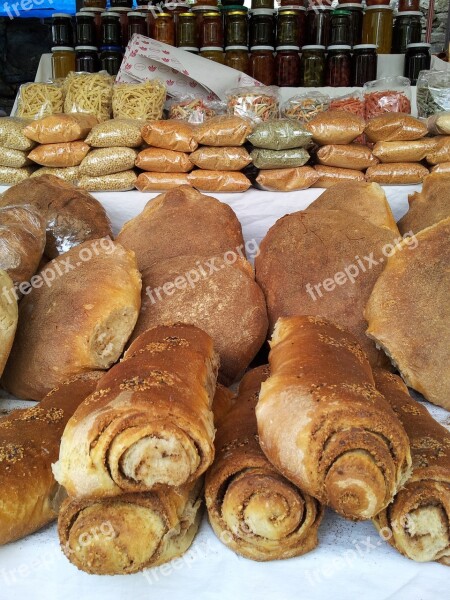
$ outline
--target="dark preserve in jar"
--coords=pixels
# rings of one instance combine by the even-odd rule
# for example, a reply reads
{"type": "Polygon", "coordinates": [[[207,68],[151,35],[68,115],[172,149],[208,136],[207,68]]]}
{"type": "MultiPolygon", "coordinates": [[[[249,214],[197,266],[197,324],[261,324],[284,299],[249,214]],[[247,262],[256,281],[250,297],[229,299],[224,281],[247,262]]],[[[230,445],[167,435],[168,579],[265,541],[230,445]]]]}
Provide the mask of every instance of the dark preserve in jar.
{"type": "Polygon", "coordinates": [[[52,38],[53,46],[72,46],[72,32],[71,15],[64,13],[54,13],[52,16],[52,38]]]}
{"type": "Polygon", "coordinates": [[[179,47],[188,47],[195,48],[197,45],[197,37],[196,18],[194,13],[190,12],[179,13],[177,29],[177,43],[179,47]]]}
{"type": "Polygon", "coordinates": [[[351,33],[351,15],[350,11],[340,9],[332,11],[331,22],[330,45],[350,45],[351,33]]]}
{"type": "Polygon", "coordinates": [[[237,45],[239,46],[248,44],[248,23],[247,12],[243,10],[232,10],[226,12],[224,30],[225,28],[225,42],[226,46],[233,46],[237,45]]]}
{"type": "Polygon", "coordinates": [[[121,46],[121,38],[120,15],[114,12],[105,12],[101,14],[102,22],[102,46],[121,46]]]}
{"type": "Polygon", "coordinates": [[[422,28],[421,21],[422,13],[419,11],[407,11],[405,12],[399,12],[395,19],[393,31],[392,52],[400,54],[405,53],[408,45],[412,43],[421,43],[422,28]]]}
{"type": "Polygon", "coordinates": [[[333,87],[349,87],[351,84],[351,47],[348,45],[333,45],[328,47],[328,53],[326,61],[326,66],[325,85],[333,87]]]}
{"type": "Polygon", "coordinates": [[[94,73],[99,71],[99,62],[97,50],[97,47],[88,45],[84,45],[75,47],[76,57],[76,70],[85,72],[94,73]]]}
{"type": "Polygon", "coordinates": [[[331,7],[323,6],[315,6],[307,10],[307,35],[308,45],[319,45],[328,46],[329,44],[331,29],[331,7]]]}
{"type": "Polygon", "coordinates": [[[376,44],[361,44],[353,46],[352,71],[352,86],[361,87],[369,81],[374,81],[377,77],[377,59],[376,44]]]}
{"type": "Polygon", "coordinates": [[[305,87],[322,87],[324,84],[325,56],[325,46],[321,45],[307,45],[302,48],[300,75],[300,86],[305,87]]]}
{"type": "Polygon", "coordinates": [[[431,45],[428,43],[412,43],[407,46],[405,58],[404,76],[409,78],[411,81],[411,85],[416,85],[418,77],[420,71],[425,70],[429,70],[431,61],[430,49],[431,45]]]}
{"type": "Polygon", "coordinates": [[[144,13],[134,11],[128,13],[128,39],[131,39],[134,34],[147,35],[147,31],[146,16],[144,13]]]}
{"type": "Polygon", "coordinates": [[[274,46],[275,36],[274,37],[275,22],[273,10],[267,9],[259,9],[252,12],[250,20],[250,47],[259,46],[274,46]]]}
{"type": "Polygon", "coordinates": [[[273,46],[255,46],[250,48],[249,69],[249,75],[265,85],[274,85],[274,65],[275,61],[273,56],[274,48],[273,46]]]}
{"type": "Polygon", "coordinates": [[[86,12],[76,12],[76,38],[77,44],[82,46],[87,45],[94,45],[96,40],[94,24],[94,14],[86,12]]]}
{"type": "Polygon", "coordinates": [[[101,48],[100,61],[102,70],[106,70],[111,76],[116,76],[120,69],[123,57],[122,51],[120,46],[105,46],[101,48]]]}
{"type": "Polygon", "coordinates": [[[299,46],[281,46],[276,48],[275,69],[275,82],[278,87],[297,87],[300,82],[300,65],[299,46]]]}
{"type": "Polygon", "coordinates": [[[212,12],[204,12],[200,32],[200,47],[224,47],[223,22],[222,18],[219,12],[216,11],[212,12]]]}
{"type": "Polygon", "coordinates": [[[99,47],[102,43],[102,20],[101,16],[104,11],[100,8],[91,8],[87,9],[85,8],[80,9],[80,14],[87,14],[93,16],[94,38],[94,42],[92,45],[99,47]]]}
{"type": "Polygon", "coordinates": [[[276,40],[277,46],[294,46],[298,45],[299,33],[298,29],[299,25],[297,13],[295,10],[288,10],[280,9],[278,13],[276,32],[276,40]]]}
{"type": "Polygon", "coordinates": [[[119,8],[126,7],[131,9],[133,4],[133,0],[110,0],[110,7],[113,8],[119,8]]]}
{"type": "Polygon", "coordinates": [[[225,48],[225,64],[230,67],[242,72],[248,73],[249,63],[248,50],[247,46],[229,46],[225,48]]]}

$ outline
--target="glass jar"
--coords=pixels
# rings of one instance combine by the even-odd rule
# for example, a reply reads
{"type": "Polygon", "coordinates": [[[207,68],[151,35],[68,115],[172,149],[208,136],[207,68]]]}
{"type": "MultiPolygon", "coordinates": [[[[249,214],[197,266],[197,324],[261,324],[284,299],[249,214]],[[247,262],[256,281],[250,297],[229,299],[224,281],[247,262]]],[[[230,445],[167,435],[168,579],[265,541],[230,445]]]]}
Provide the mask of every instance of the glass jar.
{"type": "Polygon", "coordinates": [[[130,40],[134,34],[142,35],[146,36],[147,34],[146,16],[145,13],[134,11],[130,11],[128,14],[128,39],[130,40]]]}
{"type": "Polygon", "coordinates": [[[133,5],[133,0],[110,0],[110,7],[115,9],[117,8],[121,8],[125,7],[129,9],[131,9],[133,5]]]}
{"type": "Polygon", "coordinates": [[[105,12],[101,14],[102,24],[102,46],[121,46],[121,36],[120,17],[119,13],[113,12],[105,12]]]}
{"type": "Polygon", "coordinates": [[[71,47],[72,41],[73,41],[72,30],[71,16],[69,14],[61,13],[54,13],[52,16],[52,26],[51,24],[53,46],[58,46],[71,47]]]}
{"type": "Polygon", "coordinates": [[[102,20],[101,15],[103,14],[104,10],[100,8],[94,8],[84,8],[80,9],[80,14],[86,15],[87,14],[93,15],[94,36],[93,45],[97,46],[97,47],[101,45],[102,41],[102,20]]]}
{"type": "Polygon", "coordinates": [[[258,46],[274,46],[274,42],[275,38],[274,34],[275,26],[274,10],[266,9],[258,9],[251,12],[250,23],[250,28],[249,42],[251,47],[258,46]]]}
{"type": "Polygon", "coordinates": [[[225,64],[225,60],[222,46],[211,46],[209,47],[204,47],[200,48],[200,56],[202,57],[221,64],[225,64]]]}
{"type": "Polygon", "coordinates": [[[237,46],[227,46],[225,49],[225,65],[235,69],[244,73],[248,73],[249,67],[249,61],[248,50],[247,46],[235,45],[237,46]]]}
{"type": "Polygon", "coordinates": [[[145,35],[149,37],[154,38],[154,29],[155,15],[155,11],[151,8],[139,6],[139,11],[144,15],[146,26],[146,31],[145,35]]]}
{"type": "Polygon", "coordinates": [[[343,8],[350,13],[350,33],[349,44],[352,46],[361,44],[362,35],[363,19],[364,13],[361,4],[353,2],[349,3],[343,4],[343,8]]]}
{"type": "Polygon", "coordinates": [[[410,11],[419,11],[420,5],[420,0],[399,0],[398,10],[399,12],[410,11]]]}
{"type": "Polygon", "coordinates": [[[412,43],[407,46],[405,58],[404,76],[411,80],[411,85],[416,85],[418,77],[420,71],[430,69],[431,58],[430,49],[431,45],[428,43],[412,43]]]}
{"type": "Polygon", "coordinates": [[[300,64],[299,47],[287,45],[277,47],[275,61],[275,82],[278,87],[298,87],[300,82],[300,64]]]}
{"type": "Polygon", "coordinates": [[[325,57],[325,46],[321,45],[307,45],[302,48],[300,78],[300,87],[323,87],[324,83],[325,57]]]}
{"type": "Polygon", "coordinates": [[[422,28],[421,19],[423,14],[419,11],[407,11],[405,12],[399,12],[395,19],[393,33],[392,53],[401,54],[405,53],[408,44],[421,42],[422,28]]]}
{"type": "Polygon", "coordinates": [[[280,4],[281,7],[286,8],[288,7],[291,8],[294,6],[296,7],[300,7],[305,8],[303,0],[281,0],[279,4],[280,4]]]}
{"type": "Polygon", "coordinates": [[[377,5],[375,6],[368,6],[364,15],[363,22],[362,42],[365,44],[374,44],[377,46],[378,54],[387,54],[391,53],[393,24],[393,11],[389,6],[383,5],[377,5]]]}
{"type": "Polygon", "coordinates": [[[190,10],[190,5],[185,2],[175,2],[169,1],[163,8],[165,12],[172,14],[174,20],[175,42],[176,47],[179,45],[178,38],[178,27],[180,14],[184,14],[190,10]]]}
{"type": "Polygon", "coordinates": [[[352,86],[361,87],[369,81],[374,81],[377,77],[377,57],[376,46],[373,44],[362,44],[353,46],[352,73],[352,86]]]}
{"type": "Polygon", "coordinates": [[[82,12],[77,12],[75,16],[76,20],[76,39],[77,45],[94,45],[96,37],[95,35],[94,18],[94,13],[82,12]]]}
{"type": "Polygon", "coordinates": [[[274,8],[274,0],[252,0],[251,5],[251,9],[252,11],[262,9],[269,9],[273,10],[274,8]]]}
{"type": "Polygon", "coordinates": [[[179,14],[178,20],[177,35],[177,43],[179,47],[187,47],[196,48],[198,41],[196,25],[196,15],[192,12],[185,12],[179,14]]]}
{"type": "Polygon", "coordinates": [[[306,24],[308,45],[319,45],[328,46],[330,38],[331,22],[331,16],[332,8],[327,6],[315,6],[307,10],[307,22],[306,24]]]}
{"type": "MultiPolygon", "coordinates": [[[[92,8],[96,8],[100,9],[104,11],[106,7],[106,0],[84,0],[83,5],[83,7],[88,9],[92,8]]],[[[79,9],[82,10],[84,9],[79,9]]]]}
{"type": "Polygon", "coordinates": [[[173,17],[170,13],[157,13],[155,17],[154,30],[154,39],[161,42],[169,45],[174,46],[175,42],[175,29],[173,17]]]}
{"type": "Polygon", "coordinates": [[[273,85],[275,73],[274,72],[274,58],[273,54],[274,50],[274,46],[255,46],[250,48],[249,67],[249,75],[265,85],[273,85]]]}
{"type": "Polygon", "coordinates": [[[330,45],[349,45],[351,36],[351,15],[350,11],[340,9],[332,11],[331,20],[330,45]]]}
{"type": "Polygon", "coordinates": [[[243,10],[233,10],[226,13],[225,22],[225,42],[226,46],[248,46],[248,23],[247,12],[243,10]]]}
{"type": "Polygon", "coordinates": [[[121,31],[121,44],[124,48],[128,43],[129,39],[128,30],[128,14],[132,11],[127,7],[122,6],[120,7],[115,7],[113,11],[114,12],[119,14],[120,31],[121,31]]]}
{"type": "Polygon", "coordinates": [[[116,76],[120,69],[123,57],[122,48],[119,46],[105,46],[101,48],[100,61],[102,70],[106,70],[111,76],[116,76]]]}
{"type": "Polygon", "coordinates": [[[94,73],[99,71],[98,49],[94,46],[88,45],[84,45],[75,47],[76,59],[76,70],[85,72],[94,73]]]}
{"type": "Polygon", "coordinates": [[[278,16],[276,30],[276,40],[277,46],[297,46],[299,37],[298,26],[298,19],[296,11],[281,9],[278,12],[278,16]]]}
{"type": "Polygon", "coordinates": [[[218,0],[201,0],[201,5],[204,6],[208,7],[209,9],[214,8],[216,8],[218,5],[218,0]]]}
{"type": "Polygon", "coordinates": [[[61,46],[56,47],[52,47],[52,63],[53,79],[65,78],[69,72],[75,71],[75,52],[73,47],[61,46]]]}
{"type": "Polygon", "coordinates": [[[221,15],[217,10],[213,12],[204,12],[203,17],[202,26],[200,32],[200,48],[205,47],[220,47],[223,49],[224,42],[223,21],[221,15]]]}
{"type": "Polygon", "coordinates": [[[330,45],[328,49],[325,72],[325,85],[333,87],[349,87],[351,84],[351,45],[330,45]]]}

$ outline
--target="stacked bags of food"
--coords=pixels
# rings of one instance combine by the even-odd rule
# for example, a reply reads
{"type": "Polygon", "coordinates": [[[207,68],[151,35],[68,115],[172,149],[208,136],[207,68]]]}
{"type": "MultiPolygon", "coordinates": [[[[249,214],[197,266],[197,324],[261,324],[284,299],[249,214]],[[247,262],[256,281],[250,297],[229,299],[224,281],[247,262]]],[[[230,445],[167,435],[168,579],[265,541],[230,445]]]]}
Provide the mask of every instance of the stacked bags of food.
{"type": "Polygon", "coordinates": [[[32,162],[28,157],[28,152],[34,148],[36,144],[25,135],[24,131],[30,120],[8,117],[0,118],[0,184],[9,185],[14,185],[28,178],[33,171],[32,166],[32,162]]]}

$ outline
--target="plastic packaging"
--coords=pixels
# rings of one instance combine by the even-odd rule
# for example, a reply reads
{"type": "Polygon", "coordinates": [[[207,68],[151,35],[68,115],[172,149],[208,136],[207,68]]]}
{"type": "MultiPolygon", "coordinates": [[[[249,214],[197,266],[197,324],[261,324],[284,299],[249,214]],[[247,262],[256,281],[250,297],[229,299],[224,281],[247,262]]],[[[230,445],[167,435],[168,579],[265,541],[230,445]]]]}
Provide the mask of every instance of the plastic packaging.
{"type": "Polygon", "coordinates": [[[422,182],[425,176],[429,174],[429,170],[419,163],[391,163],[387,164],[379,164],[376,166],[369,168],[366,173],[366,180],[370,182],[375,182],[383,185],[407,185],[418,184],[422,182]]]}
{"type": "Polygon", "coordinates": [[[29,167],[17,168],[0,166],[0,185],[14,185],[28,178],[33,173],[33,168],[29,167]]]}
{"type": "Polygon", "coordinates": [[[427,119],[427,126],[428,130],[431,135],[450,135],[450,111],[446,112],[442,112],[435,114],[427,119]]]}
{"type": "Polygon", "coordinates": [[[379,79],[369,82],[364,85],[363,90],[365,101],[366,119],[368,120],[381,114],[392,112],[398,112],[407,114],[411,114],[411,88],[409,79],[401,76],[396,76],[379,79]]]}
{"type": "MultiPolygon", "coordinates": [[[[192,124],[202,124],[204,121],[217,115],[220,110],[220,103],[207,103],[205,100],[197,98],[193,96],[184,96],[180,98],[169,101],[169,119],[176,119],[188,122],[192,124]]],[[[224,104],[222,107],[222,113],[226,110],[224,104]]]]}
{"type": "Polygon", "coordinates": [[[0,147],[0,166],[17,168],[21,168],[29,165],[31,161],[27,157],[27,153],[23,151],[12,149],[10,148],[0,147]]]}
{"type": "Polygon", "coordinates": [[[279,106],[278,93],[276,88],[266,87],[245,87],[232,89],[227,95],[227,106],[229,114],[248,118],[257,123],[271,119],[278,118],[279,114],[279,106]]]}
{"type": "Polygon", "coordinates": [[[238,116],[217,116],[207,121],[203,124],[198,126],[195,132],[195,138],[199,144],[216,147],[224,146],[228,147],[237,146],[242,146],[253,129],[251,122],[247,119],[242,118],[238,116]]]}
{"type": "Polygon", "coordinates": [[[304,165],[309,159],[309,153],[304,148],[300,148],[285,150],[278,150],[260,149],[256,148],[250,154],[252,161],[255,167],[261,169],[279,169],[291,167],[299,167],[304,165]]]}
{"type": "Polygon", "coordinates": [[[320,164],[332,167],[345,168],[349,168],[359,170],[364,170],[371,166],[376,165],[379,161],[372,153],[369,148],[356,144],[345,145],[343,144],[329,145],[321,147],[317,152],[317,158],[320,164]]]}
{"type": "Polygon", "coordinates": [[[135,186],[140,192],[150,192],[165,191],[181,185],[189,185],[187,175],[183,173],[162,173],[146,172],[140,174],[137,178],[135,186]]]}
{"type": "Polygon", "coordinates": [[[34,141],[43,144],[62,143],[76,141],[85,138],[91,130],[98,122],[95,116],[87,114],[59,114],[45,117],[29,124],[24,130],[25,135],[34,141]]]}
{"type": "Polygon", "coordinates": [[[73,166],[75,167],[58,168],[42,167],[38,169],[31,174],[31,177],[38,177],[44,175],[52,175],[60,178],[66,181],[73,182],[77,181],[79,178],[79,166],[73,166]]]}
{"type": "Polygon", "coordinates": [[[149,148],[141,151],[137,156],[135,164],[138,167],[146,171],[151,171],[165,173],[185,173],[191,170],[194,166],[187,153],[169,150],[165,150],[157,148],[149,148]]]}
{"type": "Polygon", "coordinates": [[[158,80],[151,80],[136,84],[124,83],[114,85],[112,100],[113,118],[126,118],[146,120],[156,120],[161,119],[166,98],[166,87],[164,83],[158,80]]]}
{"type": "Polygon", "coordinates": [[[330,97],[319,92],[314,92],[310,92],[294,96],[285,102],[281,107],[281,112],[282,116],[292,119],[297,119],[303,123],[307,123],[317,116],[318,114],[327,110],[330,102],[330,97]]]}
{"type": "Polygon", "coordinates": [[[202,147],[198,149],[190,155],[190,161],[195,165],[200,168],[209,170],[238,171],[244,168],[251,163],[251,157],[245,148],[241,146],[235,147],[202,147]]]}
{"type": "Polygon", "coordinates": [[[28,154],[28,158],[34,162],[43,166],[50,167],[67,167],[76,166],[80,164],[90,150],[89,146],[82,141],[48,144],[38,146],[28,154]]]}
{"type": "Polygon", "coordinates": [[[197,149],[198,144],[195,138],[196,132],[195,128],[190,124],[185,122],[172,120],[165,121],[163,120],[157,120],[146,124],[142,129],[141,133],[145,142],[151,146],[171,150],[183,152],[191,152],[197,149]]]}
{"type": "Polygon", "coordinates": [[[82,176],[78,182],[78,187],[85,190],[93,192],[110,191],[128,191],[134,189],[137,179],[136,173],[132,169],[118,173],[96,177],[82,176]]]}
{"type": "Polygon", "coordinates": [[[436,146],[426,157],[427,162],[433,165],[446,162],[450,162],[450,137],[444,137],[439,139],[436,146]]]}
{"type": "Polygon", "coordinates": [[[312,187],[327,188],[331,187],[336,184],[339,183],[351,181],[364,181],[365,177],[363,172],[357,170],[346,168],[338,168],[321,165],[317,165],[314,167],[319,177],[312,187]]]}
{"type": "Polygon", "coordinates": [[[133,148],[141,146],[143,142],[141,131],[142,124],[140,121],[131,119],[112,119],[98,124],[94,126],[85,140],[86,143],[92,147],[103,148],[118,146],[123,146],[133,148]]]}
{"type": "Polygon", "coordinates": [[[305,126],[313,134],[313,141],[320,145],[339,144],[348,144],[354,140],[364,132],[365,122],[360,116],[344,111],[330,111],[321,113],[305,126]]]}
{"type": "Polygon", "coordinates": [[[80,175],[95,177],[117,173],[128,170],[133,169],[137,155],[137,151],[127,147],[111,147],[109,148],[103,148],[93,149],[83,160],[80,165],[80,175]]]}
{"type": "Polygon", "coordinates": [[[20,86],[18,99],[17,116],[23,118],[28,118],[32,119],[41,118],[44,116],[63,112],[64,100],[63,89],[59,84],[53,83],[28,83],[20,86]]]}
{"type": "Polygon", "coordinates": [[[427,155],[435,149],[439,142],[438,138],[424,138],[419,140],[413,141],[387,142],[377,142],[373,149],[373,154],[383,163],[408,162],[419,162],[425,159],[427,155]]]}
{"type": "Polygon", "coordinates": [[[312,134],[304,128],[300,122],[292,119],[279,119],[271,121],[264,122],[257,125],[247,139],[254,147],[276,150],[283,150],[302,147],[306,147],[311,142],[312,134]]]}
{"type": "Polygon", "coordinates": [[[234,171],[222,171],[197,169],[188,174],[187,178],[190,185],[201,191],[212,192],[241,192],[245,191],[250,187],[251,183],[247,177],[243,173],[234,171]]]}
{"type": "Polygon", "coordinates": [[[419,139],[427,135],[428,131],[426,124],[418,119],[409,115],[391,113],[378,116],[370,120],[367,125],[365,131],[366,136],[371,142],[386,141],[411,141],[419,139]]]}
{"type": "Polygon", "coordinates": [[[36,143],[28,138],[24,133],[24,130],[31,121],[13,117],[4,117],[0,119],[0,146],[17,150],[26,151],[30,150],[35,147],[36,143]]]}
{"type": "Polygon", "coordinates": [[[113,78],[105,72],[95,73],[79,73],[71,72],[66,78],[64,82],[65,97],[64,108],[64,113],[86,113],[91,114],[97,117],[100,122],[111,118],[112,106],[113,78]]]}
{"type": "Polygon", "coordinates": [[[419,117],[427,118],[441,111],[450,111],[450,71],[430,71],[424,70],[419,75],[417,82],[417,107],[419,117]]]}
{"type": "Polygon", "coordinates": [[[256,178],[256,184],[262,189],[269,191],[278,191],[282,192],[300,190],[306,189],[312,186],[316,182],[319,177],[318,173],[311,167],[306,166],[302,167],[281,169],[269,170],[262,170],[256,178]]]}
{"type": "Polygon", "coordinates": [[[353,92],[336,98],[331,99],[329,106],[329,110],[332,111],[336,110],[348,112],[360,116],[358,117],[365,118],[365,102],[362,93],[358,91],[353,92]]]}

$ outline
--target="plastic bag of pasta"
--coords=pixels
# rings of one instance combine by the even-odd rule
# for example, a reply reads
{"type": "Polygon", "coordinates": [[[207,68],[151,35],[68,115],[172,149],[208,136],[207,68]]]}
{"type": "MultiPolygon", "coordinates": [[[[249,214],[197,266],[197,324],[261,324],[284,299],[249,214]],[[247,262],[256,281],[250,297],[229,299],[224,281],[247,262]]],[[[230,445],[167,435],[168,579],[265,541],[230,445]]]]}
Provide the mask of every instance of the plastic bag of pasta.
{"type": "Polygon", "coordinates": [[[59,168],[43,167],[39,168],[31,174],[31,177],[38,177],[44,175],[52,175],[60,178],[66,181],[72,182],[76,182],[79,178],[79,166],[75,166],[71,167],[65,167],[59,168]]]}
{"type": "Polygon", "coordinates": [[[36,143],[27,137],[24,132],[25,128],[30,122],[29,120],[12,117],[4,117],[0,119],[0,146],[17,150],[28,151],[35,147],[36,143]]]}
{"type": "Polygon", "coordinates": [[[207,146],[222,147],[239,146],[243,145],[252,130],[252,125],[249,120],[238,116],[222,115],[210,119],[198,126],[195,131],[195,137],[198,143],[207,146]]]}
{"type": "Polygon", "coordinates": [[[94,177],[88,176],[84,176],[79,179],[78,183],[78,187],[85,190],[93,192],[110,191],[128,191],[134,189],[137,179],[136,173],[132,169],[118,173],[94,177]]]}
{"type": "Polygon", "coordinates": [[[40,83],[34,82],[24,84],[20,86],[18,98],[17,116],[23,118],[37,119],[45,116],[63,112],[64,104],[64,94],[62,86],[56,83],[40,83]]]}
{"type": "Polygon", "coordinates": [[[145,172],[139,174],[136,183],[136,188],[142,192],[147,192],[166,191],[182,185],[188,185],[189,183],[187,174],[183,173],[167,173],[145,172]]]}
{"type": "Polygon", "coordinates": [[[110,147],[124,146],[132,148],[141,146],[143,142],[141,131],[142,124],[139,120],[131,119],[111,119],[94,126],[85,140],[87,144],[93,147],[103,148],[110,147]]]}
{"type": "Polygon", "coordinates": [[[112,104],[113,114],[114,118],[127,118],[145,120],[154,120],[161,119],[166,97],[166,86],[162,81],[156,80],[152,80],[134,84],[126,83],[116,84],[113,89],[112,104]]]}
{"type": "Polygon", "coordinates": [[[277,88],[260,86],[262,87],[243,87],[232,89],[227,95],[227,106],[228,114],[247,118],[256,123],[271,120],[279,117],[279,98],[277,88]]]}
{"type": "Polygon", "coordinates": [[[196,150],[198,144],[195,138],[195,130],[194,126],[186,122],[171,120],[167,121],[161,120],[155,120],[144,125],[141,132],[144,140],[149,146],[182,152],[190,152],[196,150]]]}
{"type": "Polygon", "coordinates": [[[312,186],[318,180],[319,174],[311,167],[306,166],[302,167],[268,170],[261,170],[256,179],[256,185],[263,190],[272,191],[278,191],[283,192],[306,189],[312,186]]]}
{"type": "Polygon", "coordinates": [[[312,134],[304,128],[300,121],[291,119],[277,119],[257,124],[252,132],[247,139],[254,147],[273,150],[284,150],[302,147],[306,147],[310,142],[312,138],[312,134]]]}
{"type": "Polygon", "coordinates": [[[373,182],[383,185],[401,185],[418,184],[422,182],[424,178],[430,173],[424,166],[419,163],[390,163],[386,164],[379,164],[366,170],[366,181],[373,182]]]}
{"type": "Polygon", "coordinates": [[[299,167],[304,165],[309,159],[309,154],[304,148],[296,148],[298,149],[280,150],[254,149],[250,154],[254,166],[259,169],[279,169],[291,167],[299,167]]]}
{"type": "Polygon", "coordinates": [[[27,153],[23,151],[2,147],[0,147],[0,166],[17,168],[21,168],[29,165],[31,161],[27,157],[27,153]]]}
{"type": "Polygon", "coordinates": [[[111,118],[112,108],[113,78],[105,72],[96,73],[72,72],[64,80],[64,89],[65,93],[64,110],[65,113],[87,113],[96,116],[100,122],[111,118]]]}
{"type": "Polygon", "coordinates": [[[117,173],[128,170],[133,169],[137,155],[137,151],[127,147],[112,147],[110,148],[99,148],[91,150],[83,160],[80,165],[79,170],[81,176],[91,176],[95,177],[117,173]]]}
{"type": "Polygon", "coordinates": [[[33,168],[29,167],[17,168],[0,166],[0,185],[14,185],[23,181],[29,177],[33,173],[33,168]]]}
{"type": "Polygon", "coordinates": [[[88,114],[58,114],[44,117],[43,118],[32,122],[25,127],[24,132],[27,137],[41,144],[47,144],[71,142],[86,138],[92,127],[99,123],[95,116],[88,114]]]}

